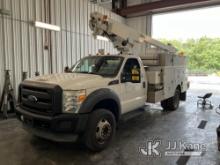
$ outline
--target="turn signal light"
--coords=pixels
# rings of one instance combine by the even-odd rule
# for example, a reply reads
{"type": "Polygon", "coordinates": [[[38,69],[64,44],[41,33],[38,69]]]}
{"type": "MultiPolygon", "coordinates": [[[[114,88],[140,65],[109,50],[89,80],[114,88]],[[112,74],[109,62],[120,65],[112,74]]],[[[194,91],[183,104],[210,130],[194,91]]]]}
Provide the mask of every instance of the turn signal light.
{"type": "Polygon", "coordinates": [[[86,95],[82,95],[78,96],[78,102],[82,103],[86,98],[86,95]]]}

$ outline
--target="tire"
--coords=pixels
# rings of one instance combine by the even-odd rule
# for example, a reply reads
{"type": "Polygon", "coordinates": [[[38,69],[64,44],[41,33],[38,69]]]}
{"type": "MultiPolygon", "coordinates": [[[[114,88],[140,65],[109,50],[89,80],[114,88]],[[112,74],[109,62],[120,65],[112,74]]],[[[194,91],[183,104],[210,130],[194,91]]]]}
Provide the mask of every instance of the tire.
{"type": "Polygon", "coordinates": [[[91,149],[90,150],[98,152],[106,148],[112,140],[115,134],[116,127],[116,123],[115,116],[109,110],[105,109],[97,109],[91,113],[90,118],[89,117],[87,128],[84,135],[84,142],[87,148],[91,149]]]}
{"type": "Polygon", "coordinates": [[[186,101],[187,93],[186,91],[180,94],[180,100],[182,101],[186,101]]]}
{"type": "Polygon", "coordinates": [[[165,100],[161,101],[161,105],[164,110],[171,110],[171,111],[175,110],[179,108],[180,98],[180,89],[178,88],[176,88],[174,95],[174,96],[165,100]]]}

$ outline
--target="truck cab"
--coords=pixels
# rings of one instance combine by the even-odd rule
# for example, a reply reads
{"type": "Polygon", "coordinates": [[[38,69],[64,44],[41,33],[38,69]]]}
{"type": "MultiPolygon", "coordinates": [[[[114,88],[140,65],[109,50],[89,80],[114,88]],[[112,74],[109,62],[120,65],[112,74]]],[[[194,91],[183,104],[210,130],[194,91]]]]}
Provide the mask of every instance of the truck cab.
{"type": "MultiPolygon", "coordinates": [[[[139,57],[135,56],[119,55],[109,55],[105,56],[89,56],[82,59],[72,70],[73,73],[81,73],[93,75],[97,75],[102,77],[101,84],[97,84],[100,82],[94,81],[93,88],[87,89],[89,94],[100,88],[107,88],[116,94],[120,100],[121,109],[121,113],[125,113],[135,109],[141,107],[145,104],[146,98],[146,77],[144,73],[144,68],[141,61],[139,57]],[[137,75],[132,75],[132,71],[136,69],[138,73],[137,75]],[[138,80],[133,79],[135,76],[138,77],[138,80]]],[[[85,89],[89,87],[84,86],[85,89]]],[[[93,79],[93,76],[90,78],[93,79]]]]}

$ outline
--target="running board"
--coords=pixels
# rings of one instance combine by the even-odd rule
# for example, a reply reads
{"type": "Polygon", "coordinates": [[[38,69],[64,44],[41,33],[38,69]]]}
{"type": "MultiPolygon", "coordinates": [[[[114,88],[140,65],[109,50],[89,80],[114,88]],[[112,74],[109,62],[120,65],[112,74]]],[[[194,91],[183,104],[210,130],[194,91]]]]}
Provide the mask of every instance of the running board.
{"type": "Polygon", "coordinates": [[[120,120],[124,122],[125,122],[133,118],[137,117],[141,115],[145,112],[145,109],[144,108],[140,108],[140,109],[135,110],[124,114],[122,115],[120,120]]]}

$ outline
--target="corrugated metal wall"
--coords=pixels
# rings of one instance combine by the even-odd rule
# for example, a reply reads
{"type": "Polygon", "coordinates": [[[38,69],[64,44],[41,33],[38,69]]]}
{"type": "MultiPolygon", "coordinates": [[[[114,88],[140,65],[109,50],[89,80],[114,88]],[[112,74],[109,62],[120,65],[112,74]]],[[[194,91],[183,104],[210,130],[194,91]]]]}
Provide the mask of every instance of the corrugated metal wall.
{"type": "MultiPolygon", "coordinates": [[[[147,14],[149,15],[137,17],[131,18],[126,19],[126,24],[131,27],[137,30],[138,31],[148,35],[149,36],[151,36],[152,27],[151,26],[152,20],[152,16],[151,14],[147,14]]],[[[150,46],[146,44],[139,44],[141,45],[136,45],[133,50],[133,53],[139,55],[145,55],[148,47],[150,46]]],[[[131,6],[144,3],[155,1],[156,0],[127,0],[128,6],[131,6]]]]}
{"type": "Polygon", "coordinates": [[[125,20],[119,16],[99,6],[92,4],[86,0],[0,0],[0,9],[6,9],[11,11],[11,16],[0,15],[0,96],[1,96],[4,80],[4,69],[11,69],[11,79],[14,87],[16,90],[22,79],[22,72],[28,72],[28,77],[33,77],[37,71],[42,75],[43,74],[62,72],[65,66],[71,66],[79,59],[89,54],[96,54],[99,48],[105,48],[106,51],[112,53],[117,53],[116,52],[111,43],[93,39],[88,24],[90,12],[95,11],[101,12],[120,22],[125,22],[125,20]],[[33,21],[39,21],[54,24],[60,26],[61,30],[60,32],[50,31],[42,29],[38,29],[33,26],[33,21]]]}

